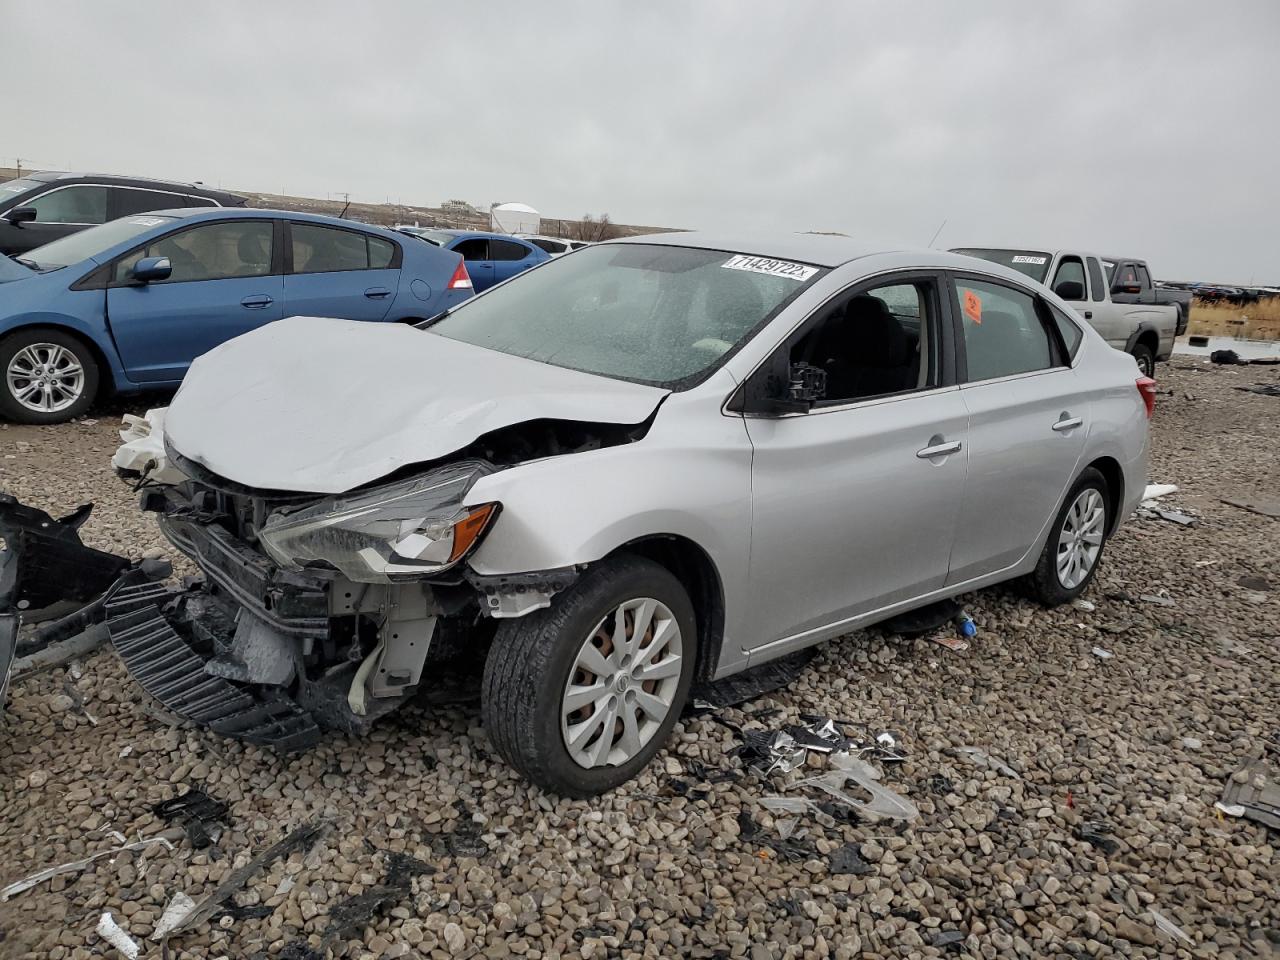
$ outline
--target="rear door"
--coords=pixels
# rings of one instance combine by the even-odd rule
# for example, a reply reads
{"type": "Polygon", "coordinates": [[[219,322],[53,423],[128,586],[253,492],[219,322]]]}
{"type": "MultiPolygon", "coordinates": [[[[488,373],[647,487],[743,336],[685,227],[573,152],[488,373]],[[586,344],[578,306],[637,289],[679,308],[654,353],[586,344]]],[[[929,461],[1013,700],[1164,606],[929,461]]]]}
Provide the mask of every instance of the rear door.
{"type": "Polygon", "coordinates": [[[23,201],[20,206],[35,208],[37,215],[36,220],[22,225],[11,237],[20,237],[20,250],[29,250],[108,220],[108,187],[96,184],[70,184],[55,187],[37,196],[23,201]]]}
{"type": "Polygon", "coordinates": [[[833,625],[940,588],[944,584],[968,461],[967,414],[944,358],[946,328],[940,274],[924,273],[899,274],[860,286],[827,302],[783,348],[773,363],[783,377],[793,364],[805,363],[826,371],[827,396],[806,413],[747,417],[746,423],[753,449],[750,584],[753,647],[789,646],[829,635],[833,625]]]}
{"type": "Polygon", "coordinates": [[[494,265],[495,283],[505,280],[542,261],[535,258],[534,247],[517,241],[494,238],[489,240],[489,253],[494,265]]]}
{"type": "Polygon", "coordinates": [[[244,219],[207,222],[171,233],[123,256],[113,264],[107,295],[108,322],[128,377],[135,382],[179,381],[194,358],[233,337],[282,317],[284,298],[284,281],[272,219],[244,219]],[[170,279],[141,285],[130,280],[132,267],[142,257],[169,257],[173,270],[170,279]]]}
{"type": "Polygon", "coordinates": [[[386,316],[398,289],[402,256],[401,247],[388,239],[356,230],[296,221],[288,224],[291,269],[285,279],[285,316],[315,316],[377,322],[386,316]]]}
{"type": "Polygon", "coordinates": [[[957,273],[950,284],[954,310],[961,398],[968,413],[968,471],[947,581],[954,585],[1011,567],[1027,554],[1054,516],[1062,498],[1077,473],[1089,424],[1089,407],[1075,371],[1070,368],[1068,348],[1048,306],[1028,290],[986,278],[957,273]]]}
{"type": "Polygon", "coordinates": [[[497,283],[495,265],[490,255],[488,239],[482,237],[462,238],[448,247],[460,254],[464,259],[467,271],[471,278],[474,291],[478,293],[497,283]]]}

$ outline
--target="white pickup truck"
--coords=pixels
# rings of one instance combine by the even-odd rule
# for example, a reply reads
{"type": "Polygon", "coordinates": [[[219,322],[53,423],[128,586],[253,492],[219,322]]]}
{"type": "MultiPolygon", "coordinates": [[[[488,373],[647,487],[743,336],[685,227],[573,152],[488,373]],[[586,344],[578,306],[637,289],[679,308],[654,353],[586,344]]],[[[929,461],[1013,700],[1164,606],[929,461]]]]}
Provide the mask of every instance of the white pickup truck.
{"type": "Polygon", "coordinates": [[[1125,300],[1141,293],[1141,285],[1127,272],[1114,268],[1115,261],[1092,254],[1066,250],[1051,251],[993,248],[955,248],[952,252],[975,257],[1010,267],[1047,286],[1068,303],[1114,347],[1132,354],[1145,375],[1154,377],[1156,361],[1167,360],[1172,353],[1179,317],[1179,307],[1170,303],[1136,302],[1116,302],[1113,294],[1125,300]]]}

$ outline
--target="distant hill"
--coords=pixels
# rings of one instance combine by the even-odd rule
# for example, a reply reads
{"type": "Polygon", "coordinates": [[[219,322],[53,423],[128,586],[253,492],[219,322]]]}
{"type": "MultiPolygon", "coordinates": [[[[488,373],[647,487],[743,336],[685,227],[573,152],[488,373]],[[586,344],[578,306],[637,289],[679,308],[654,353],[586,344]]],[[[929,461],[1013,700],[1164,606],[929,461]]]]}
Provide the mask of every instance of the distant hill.
{"type": "MultiPolygon", "coordinates": [[[[245,197],[251,207],[292,210],[334,216],[345,215],[348,219],[386,226],[405,224],[446,228],[488,230],[489,221],[487,212],[467,208],[465,204],[436,207],[421,205],[351,203],[347,206],[343,201],[280,195],[219,186],[224,189],[245,197]]],[[[558,219],[543,216],[542,233],[551,236],[577,237],[581,219],[558,219]]],[[[672,231],[676,228],[610,223],[610,236],[631,236],[672,231]]],[[[17,177],[18,171],[13,168],[0,167],[0,182],[17,177]]]]}

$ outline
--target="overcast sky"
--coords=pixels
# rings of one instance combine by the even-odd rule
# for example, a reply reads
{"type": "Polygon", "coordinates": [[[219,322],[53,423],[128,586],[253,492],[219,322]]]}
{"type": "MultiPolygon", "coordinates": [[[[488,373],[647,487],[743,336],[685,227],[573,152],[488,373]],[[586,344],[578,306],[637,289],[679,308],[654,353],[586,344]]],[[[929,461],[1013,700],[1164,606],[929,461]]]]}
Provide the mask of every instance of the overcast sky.
{"type": "Polygon", "coordinates": [[[924,247],[945,218],[937,245],[1073,246],[1149,259],[1158,277],[1280,284],[1280,1],[1100,2],[647,2],[238,2],[158,4],[0,0],[0,81],[10,94],[0,162],[201,180],[235,189],[410,202],[523,200],[551,217],[607,212],[620,222],[712,229],[835,230],[887,245],[924,247]]]}

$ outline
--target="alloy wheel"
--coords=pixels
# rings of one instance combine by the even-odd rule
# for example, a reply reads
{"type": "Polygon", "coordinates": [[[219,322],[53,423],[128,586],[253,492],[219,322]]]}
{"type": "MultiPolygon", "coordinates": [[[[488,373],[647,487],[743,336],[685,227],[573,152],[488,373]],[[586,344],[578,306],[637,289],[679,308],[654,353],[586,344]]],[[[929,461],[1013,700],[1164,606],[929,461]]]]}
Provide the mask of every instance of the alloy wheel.
{"type": "Polygon", "coordinates": [[[1086,579],[1096,563],[1102,548],[1106,511],[1102,495],[1096,488],[1088,487],[1080,492],[1066,513],[1058,541],[1056,564],[1058,578],[1063,588],[1070,590],[1078,586],[1086,579]]]}
{"type": "Polygon", "coordinates": [[[33,343],[19,350],[11,359],[6,371],[7,386],[14,399],[26,409],[39,413],[55,413],[69,408],[81,398],[85,388],[85,371],[79,357],[65,346],[51,343],[33,343]]]}
{"type": "Polygon", "coordinates": [[[657,732],[670,711],[678,691],[683,665],[682,635],[675,616],[667,606],[653,598],[638,598],[625,601],[603,618],[580,647],[564,689],[561,708],[561,732],[566,749],[573,761],[583,768],[621,765],[636,756],[657,732]]]}

